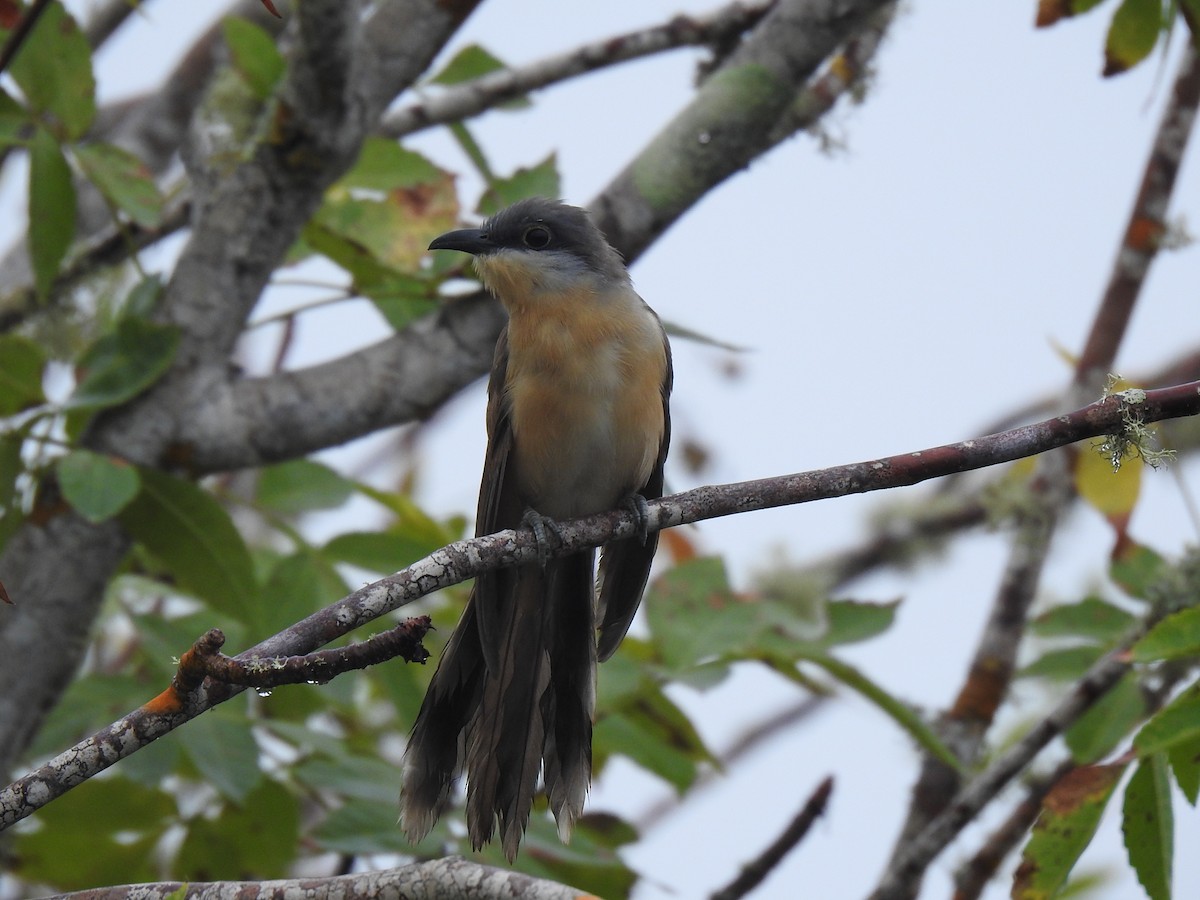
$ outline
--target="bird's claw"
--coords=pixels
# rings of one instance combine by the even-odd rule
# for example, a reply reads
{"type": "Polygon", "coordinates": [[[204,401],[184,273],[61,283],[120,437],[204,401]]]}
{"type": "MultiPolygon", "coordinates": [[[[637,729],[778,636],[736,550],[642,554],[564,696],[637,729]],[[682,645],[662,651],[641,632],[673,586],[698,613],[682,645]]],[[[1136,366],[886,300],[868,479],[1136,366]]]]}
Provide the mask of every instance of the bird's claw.
{"type": "Polygon", "coordinates": [[[649,505],[645,497],[637,493],[632,493],[622,500],[622,506],[633,514],[637,528],[637,535],[641,544],[645,545],[649,536],[649,505]]]}
{"type": "Polygon", "coordinates": [[[564,542],[563,533],[559,525],[554,519],[544,516],[533,509],[529,507],[522,516],[522,523],[532,531],[535,539],[539,566],[544,569],[551,558],[551,548],[547,539],[547,531],[552,532],[560,545],[564,542]]]}

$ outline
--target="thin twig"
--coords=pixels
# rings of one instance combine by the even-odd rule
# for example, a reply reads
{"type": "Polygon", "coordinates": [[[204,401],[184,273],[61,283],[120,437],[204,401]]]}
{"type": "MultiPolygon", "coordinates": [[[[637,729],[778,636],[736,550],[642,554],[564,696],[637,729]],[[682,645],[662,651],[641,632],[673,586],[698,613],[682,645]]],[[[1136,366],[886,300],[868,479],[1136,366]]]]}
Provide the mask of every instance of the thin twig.
{"type": "MultiPolygon", "coordinates": [[[[757,748],[788,729],[806,719],[824,705],[829,697],[821,695],[809,695],[756,723],[741,734],[723,751],[719,753],[720,769],[706,769],[691,786],[686,796],[690,800],[695,799],[697,790],[719,783],[723,771],[727,770],[757,748]]],[[[671,792],[635,818],[636,829],[640,833],[647,833],[669,815],[680,808],[682,799],[676,792],[671,792]]]]}
{"type": "Polygon", "coordinates": [[[994,759],[987,769],[963,787],[936,818],[895,856],[876,890],[870,896],[870,900],[897,900],[911,896],[913,888],[932,861],[978,813],[1052,741],[1072,725],[1115,685],[1132,668],[1128,648],[1170,611],[1167,604],[1159,604],[1125,635],[1115,648],[1095,663],[1048,714],[1031,728],[1023,737],[994,759]]]}
{"type": "Polygon", "coordinates": [[[381,130],[390,137],[401,137],[431,126],[465,119],[530,92],[595,70],[685,46],[712,44],[737,35],[756,24],[774,4],[774,0],[768,2],[732,3],[704,16],[677,15],[666,23],[596,41],[525,66],[498,70],[460,84],[438,88],[436,92],[418,102],[402,106],[385,117],[381,130]]]}
{"type": "Polygon", "coordinates": [[[954,876],[955,888],[952,900],[977,900],[1003,861],[1027,832],[1040,812],[1042,800],[1062,776],[1077,766],[1073,760],[1065,760],[1049,773],[1031,779],[1025,789],[1025,794],[999,826],[994,829],[975,855],[957,869],[954,876]]]}
{"type": "MultiPolygon", "coordinates": [[[[644,518],[622,510],[559,523],[559,544],[548,551],[554,557],[643,533],[711,518],[914,484],[951,473],[999,464],[1122,429],[1132,414],[1144,423],[1200,414],[1200,381],[1155,391],[1118,392],[1077,411],[999,434],[877,460],[735,484],[704,487],[650,502],[644,518]]],[[[490,570],[537,561],[545,551],[526,528],[455,542],[397,573],[366,586],[239,655],[238,660],[304,654],[425,595],[490,570]]],[[[165,693],[0,791],[0,831],[148,743],[239,692],[238,688],[208,683],[184,698],[165,693]]]]}
{"type": "Polygon", "coordinates": [[[364,669],[398,657],[407,662],[425,663],[430,655],[421,642],[433,625],[428,615],[410,618],[386,631],[346,646],[296,656],[236,659],[218,652],[226,639],[219,629],[212,629],[196,641],[181,659],[171,687],[182,697],[198,689],[205,676],[226,684],[263,689],[302,683],[323,684],[344,673],[364,669]]]}
{"type": "Polygon", "coordinates": [[[760,884],[783,859],[806,835],[814,822],[824,811],[833,788],[833,776],[827,776],[810,796],[802,809],[781,834],[760,856],[744,866],[739,874],[729,885],[712,895],[711,900],[739,900],[760,884]]]}
{"type": "Polygon", "coordinates": [[[1077,365],[1076,383],[1092,385],[1112,369],[1117,350],[1166,228],[1166,216],[1182,157],[1191,134],[1200,102],[1200,55],[1189,40],[1185,46],[1169,104],[1160,122],[1143,177],[1101,305],[1077,365]]]}

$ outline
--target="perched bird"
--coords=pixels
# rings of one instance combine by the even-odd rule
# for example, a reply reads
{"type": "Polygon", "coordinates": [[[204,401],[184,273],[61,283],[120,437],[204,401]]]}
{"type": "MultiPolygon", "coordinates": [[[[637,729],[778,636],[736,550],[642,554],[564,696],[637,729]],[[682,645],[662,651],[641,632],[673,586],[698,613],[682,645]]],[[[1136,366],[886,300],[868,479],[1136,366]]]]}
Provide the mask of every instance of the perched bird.
{"type": "MultiPolygon", "coordinates": [[[[529,523],[543,540],[545,523],[630,506],[644,510],[645,500],[661,497],[670,429],[668,399],[672,383],[671,352],[659,318],[633,290],[624,262],[582,209],[535,197],[515,203],[476,228],[453,231],[434,239],[429,249],[472,253],[479,278],[506,308],[510,320],[498,340],[488,387],[488,442],[478,504],[477,536],[529,523]]],[[[540,769],[561,839],[567,840],[589,789],[597,662],[608,659],[620,644],[640,603],[657,543],[657,533],[605,544],[601,554],[599,592],[595,583],[594,549],[483,575],[476,580],[463,617],[445,649],[414,726],[407,749],[401,801],[403,827],[414,844],[429,832],[444,807],[456,777],[466,768],[467,826],[475,850],[490,841],[497,827],[507,859],[514,860],[528,820],[540,769]]]]}

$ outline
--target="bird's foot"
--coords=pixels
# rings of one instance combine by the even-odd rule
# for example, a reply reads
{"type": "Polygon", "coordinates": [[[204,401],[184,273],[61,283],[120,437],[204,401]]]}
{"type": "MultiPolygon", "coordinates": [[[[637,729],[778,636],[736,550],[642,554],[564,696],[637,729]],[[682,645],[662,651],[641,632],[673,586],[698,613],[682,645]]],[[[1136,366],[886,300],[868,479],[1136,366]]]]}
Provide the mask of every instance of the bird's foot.
{"type": "Polygon", "coordinates": [[[560,545],[564,542],[563,532],[557,521],[541,514],[531,508],[527,508],[522,517],[522,524],[527,527],[533,532],[537,548],[537,553],[539,566],[544,569],[551,558],[551,547],[547,539],[547,531],[552,532],[560,545]]]}
{"type": "Polygon", "coordinates": [[[621,506],[633,514],[637,527],[637,535],[641,544],[645,545],[649,536],[649,508],[647,499],[638,493],[632,493],[622,500],[621,506]]]}

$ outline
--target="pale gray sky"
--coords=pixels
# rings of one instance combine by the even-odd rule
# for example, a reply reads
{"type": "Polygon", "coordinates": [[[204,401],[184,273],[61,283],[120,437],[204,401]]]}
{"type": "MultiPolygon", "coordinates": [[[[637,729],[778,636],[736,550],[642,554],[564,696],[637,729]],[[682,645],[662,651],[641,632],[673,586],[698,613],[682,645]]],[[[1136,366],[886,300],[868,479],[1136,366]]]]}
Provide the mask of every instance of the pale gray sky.
{"type": "MultiPolygon", "coordinates": [[[[739,359],[745,375],[732,383],[720,375],[726,354],[676,340],[675,429],[712,447],[715,463],[706,481],[734,481],[876,457],[974,436],[994,416],[1066,384],[1071,373],[1054,347],[1078,351],[1105,283],[1174,69],[1156,58],[1120,79],[1099,79],[1104,28],[1114,5],[1042,33],[1032,28],[1035,4],[915,0],[903,11],[877,61],[878,77],[863,107],[840,107],[824,125],[846,148],[827,156],[809,136],[793,139],[713,193],[640,260],[632,272],[641,294],[664,318],[753,349],[739,359]]],[[[637,900],[700,897],[724,883],[777,834],[823,776],[838,779],[828,816],[754,897],[863,897],[881,872],[919,763],[907,738],[875,709],[847,693],[808,727],[771,744],[627,855],[646,877],[637,900]]],[[[558,151],[566,200],[585,204],[689,97],[696,56],[687,51],[591,76],[538,95],[531,112],[487,115],[472,126],[500,173],[558,151]]],[[[1004,561],[1004,536],[982,535],[958,543],[949,558],[906,577],[876,577],[854,588],[858,599],[905,598],[896,628],[885,637],[849,649],[844,656],[890,689],[932,710],[946,705],[958,685],[1004,561]]],[[[677,11],[715,9],[717,1],[571,3],[492,0],[468,21],[455,45],[479,41],[509,63],[526,62],[595,38],[662,21],[677,11]]],[[[884,498],[860,497],[706,522],[697,532],[701,546],[726,555],[739,585],[778,548],[799,560],[837,547],[861,532],[863,517],[884,498]]],[[[1119,362],[1123,374],[1148,369],[1196,343],[1200,249],[1161,256],[1137,311],[1119,362]]],[[[107,98],[145,87],[220,5],[159,0],[100,58],[100,84],[107,98]]],[[[483,447],[483,385],[452,402],[427,439],[423,497],[438,514],[473,510],[483,447]]],[[[752,669],[708,694],[673,692],[718,749],[742,726],[798,697],[791,685],[752,669]]],[[[1110,539],[1098,517],[1084,510],[1060,534],[1044,588],[1049,596],[1076,598],[1099,574],[1110,539]]],[[[378,337],[378,320],[368,309],[342,306],[301,322],[294,362],[329,358],[378,337]]],[[[1170,475],[1151,474],[1133,533],[1168,554],[1196,541],[1170,475]]],[[[628,766],[616,766],[594,791],[591,806],[636,814],[667,789],[628,766]]],[[[1125,864],[1114,801],[1104,833],[1080,865],[1117,873],[1108,899],[1142,895],[1125,864]]],[[[446,166],[462,168],[462,199],[472,204],[479,184],[445,135],[434,132],[410,141],[446,166]]],[[[922,897],[945,897],[955,860],[976,847],[982,832],[974,828],[937,863],[922,897]]],[[[1176,896],[1200,896],[1200,863],[1185,851],[1176,858],[1176,896]]],[[[1176,193],[1175,215],[1193,213],[1197,195],[1193,147],[1176,193]]],[[[1200,842],[1197,812],[1178,808],[1177,848],[1200,842]]],[[[694,486],[680,467],[667,468],[674,489],[694,486]]],[[[1200,483],[1200,466],[1183,467],[1193,486],[1200,483]]],[[[1003,883],[987,896],[1008,896],[1003,883]]]]}

